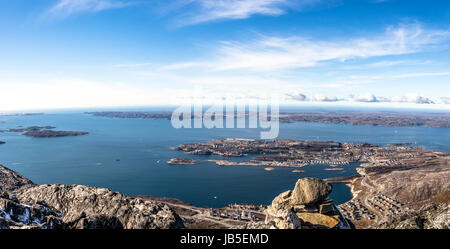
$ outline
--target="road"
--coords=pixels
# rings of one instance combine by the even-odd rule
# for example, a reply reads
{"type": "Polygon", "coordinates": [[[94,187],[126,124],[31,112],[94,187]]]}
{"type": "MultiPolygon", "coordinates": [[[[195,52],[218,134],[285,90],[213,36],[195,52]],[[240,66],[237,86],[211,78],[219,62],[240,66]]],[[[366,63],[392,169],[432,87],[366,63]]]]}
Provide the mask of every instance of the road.
{"type": "Polygon", "coordinates": [[[186,219],[194,219],[205,220],[214,223],[219,224],[227,228],[231,228],[236,226],[237,224],[236,223],[246,224],[246,221],[233,220],[227,219],[221,219],[221,220],[214,218],[209,217],[209,215],[205,213],[205,209],[193,207],[188,205],[171,203],[169,202],[161,201],[161,202],[173,207],[176,207],[188,210],[195,212],[195,214],[193,215],[179,215],[182,217],[186,219]],[[234,223],[235,224],[230,224],[230,222],[234,223]]]}
{"type": "Polygon", "coordinates": [[[368,175],[364,175],[363,179],[361,181],[361,186],[366,187],[369,192],[369,194],[363,195],[365,196],[361,198],[361,200],[366,207],[373,213],[375,214],[375,218],[374,223],[378,222],[378,220],[382,218],[384,215],[379,212],[379,211],[374,209],[368,202],[368,198],[369,196],[373,196],[372,194],[375,192],[374,187],[367,183],[366,182],[367,178],[370,182],[369,176],[368,175]]]}

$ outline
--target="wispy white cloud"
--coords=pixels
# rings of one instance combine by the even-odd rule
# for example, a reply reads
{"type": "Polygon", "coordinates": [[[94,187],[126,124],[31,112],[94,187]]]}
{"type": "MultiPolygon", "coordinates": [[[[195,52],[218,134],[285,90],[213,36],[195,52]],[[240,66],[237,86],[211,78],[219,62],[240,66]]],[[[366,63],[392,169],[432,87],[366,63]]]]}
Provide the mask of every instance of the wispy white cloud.
{"type": "Polygon", "coordinates": [[[316,85],[320,87],[335,88],[340,88],[346,86],[355,87],[353,86],[363,85],[374,84],[378,82],[385,81],[394,81],[398,79],[420,78],[435,77],[446,77],[450,76],[450,72],[442,71],[436,72],[426,72],[404,73],[386,73],[377,75],[372,74],[366,75],[362,74],[356,75],[348,75],[341,77],[336,78],[337,83],[323,84],[316,85]]]}
{"type": "Polygon", "coordinates": [[[105,10],[122,8],[138,4],[148,4],[161,11],[171,15],[176,21],[176,26],[183,26],[201,23],[218,20],[245,19],[255,15],[278,16],[284,14],[289,9],[301,10],[303,7],[321,2],[321,0],[164,0],[162,1],[152,0],[63,0],[59,0],[46,14],[60,16],[68,16],[74,14],[86,12],[97,12],[105,10]],[[164,8],[159,4],[164,2],[164,8]]]}
{"type": "MultiPolygon", "coordinates": [[[[370,68],[373,67],[373,68],[382,67],[388,67],[400,65],[424,65],[432,63],[430,60],[419,61],[415,60],[382,60],[384,61],[380,61],[372,63],[365,65],[365,66],[370,68]]],[[[364,67],[364,65],[362,66],[363,67],[364,67]]]]}
{"type": "Polygon", "coordinates": [[[450,72],[427,72],[425,73],[416,73],[400,74],[395,76],[395,78],[408,78],[421,77],[425,77],[442,76],[450,76],[450,72]]]}
{"type": "Polygon", "coordinates": [[[115,9],[127,7],[137,3],[133,1],[111,0],[60,0],[45,14],[56,16],[68,16],[74,14],[86,12],[97,12],[110,9],[115,9]]]}
{"type": "Polygon", "coordinates": [[[247,42],[223,41],[208,61],[198,61],[194,64],[215,71],[242,70],[255,70],[259,71],[302,68],[316,66],[321,63],[332,62],[344,62],[350,59],[357,59],[393,55],[399,55],[410,54],[427,50],[449,39],[450,37],[450,32],[445,30],[429,30],[425,29],[419,24],[405,24],[395,27],[391,27],[387,28],[384,34],[371,37],[360,37],[327,41],[307,38],[298,36],[284,37],[262,36],[247,42]]]}
{"type": "Polygon", "coordinates": [[[302,7],[320,2],[320,0],[191,0],[187,1],[182,1],[184,4],[194,8],[186,14],[178,24],[181,26],[200,23],[217,20],[236,19],[243,19],[251,17],[253,15],[261,15],[276,16],[284,14],[289,9],[293,9],[300,10],[302,7]]]}
{"type": "Polygon", "coordinates": [[[202,63],[196,62],[182,62],[180,63],[176,63],[167,65],[160,67],[160,70],[178,70],[190,68],[200,66],[202,66],[202,63]]]}
{"type": "Polygon", "coordinates": [[[111,67],[120,68],[130,68],[139,67],[150,66],[154,64],[152,63],[125,63],[121,64],[116,64],[111,67]]]}

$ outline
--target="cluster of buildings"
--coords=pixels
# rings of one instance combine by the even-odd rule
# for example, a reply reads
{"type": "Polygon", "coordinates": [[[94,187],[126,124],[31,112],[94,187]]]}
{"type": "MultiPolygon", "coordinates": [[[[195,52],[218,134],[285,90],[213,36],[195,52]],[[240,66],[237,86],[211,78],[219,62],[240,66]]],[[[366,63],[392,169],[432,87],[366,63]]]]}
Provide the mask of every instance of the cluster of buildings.
{"type": "Polygon", "coordinates": [[[358,154],[346,153],[345,148],[341,143],[329,141],[324,142],[320,141],[275,140],[270,141],[266,140],[238,139],[227,139],[225,140],[216,140],[204,143],[190,144],[182,144],[172,149],[185,151],[187,153],[199,155],[209,155],[213,154],[227,157],[236,156],[244,156],[250,153],[255,154],[261,154],[253,160],[266,165],[300,167],[315,164],[346,165],[359,160],[360,156],[358,154]]]}
{"type": "Polygon", "coordinates": [[[253,160],[260,162],[264,162],[264,165],[281,166],[303,166],[315,164],[343,165],[347,165],[351,163],[361,161],[380,164],[386,166],[402,166],[405,160],[411,160],[419,156],[422,156],[423,150],[417,148],[396,146],[390,147],[375,145],[364,143],[341,143],[329,141],[324,142],[320,141],[275,140],[270,141],[264,140],[242,139],[228,139],[224,140],[216,140],[204,143],[192,144],[182,144],[172,149],[181,150],[191,154],[205,155],[214,154],[224,156],[244,156],[249,153],[256,154],[261,154],[253,160]]]}
{"type": "Polygon", "coordinates": [[[380,195],[374,196],[368,200],[368,202],[373,208],[382,213],[385,215],[393,215],[401,213],[409,209],[403,204],[396,200],[382,194],[380,195]]]}
{"type": "Polygon", "coordinates": [[[375,220],[376,216],[373,211],[377,211],[379,213],[384,216],[395,215],[410,210],[404,204],[398,201],[383,194],[382,194],[371,197],[366,203],[370,206],[365,206],[360,199],[356,199],[337,206],[346,219],[355,221],[366,220],[370,221],[375,220]]]}
{"type": "Polygon", "coordinates": [[[346,219],[351,220],[360,220],[362,219],[373,220],[377,217],[371,212],[370,212],[368,208],[362,204],[360,199],[355,199],[357,200],[350,201],[340,205],[338,207],[341,212],[345,217],[346,219]]]}
{"type": "Polygon", "coordinates": [[[216,210],[212,208],[210,208],[209,212],[209,216],[224,219],[229,219],[243,221],[259,221],[260,219],[253,212],[249,210],[231,209],[225,208],[222,213],[220,209],[216,210]]]}
{"type": "Polygon", "coordinates": [[[251,210],[257,212],[263,213],[267,207],[263,205],[245,204],[241,204],[236,203],[232,204],[228,204],[227,207],[231,209],[244,210],[251,210]]]}

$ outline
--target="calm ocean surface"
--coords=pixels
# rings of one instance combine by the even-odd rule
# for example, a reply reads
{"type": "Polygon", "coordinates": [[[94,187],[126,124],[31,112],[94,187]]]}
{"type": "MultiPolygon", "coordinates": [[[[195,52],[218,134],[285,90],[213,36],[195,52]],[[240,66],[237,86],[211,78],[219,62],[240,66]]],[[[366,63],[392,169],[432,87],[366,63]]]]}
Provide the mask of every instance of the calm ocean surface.
{"type": "MultiPolygon", "coordinates": [[[[169,147],[184,143],[193,143],[226,138],[259,138],[259,129],[174,129],[168,120],[118,119],[98,117],[77,113],[60,113],[30,116],[0,116],[0,129],[15,128],[19,126],[46,125],[57,126],[56,130],[88,131],[90,135],[75,137],[47,138],[30,138],[14,133],[0,133],[0,140],[8,142],[0,147],[0,163],[22,174],[38,184],[52,183],[71,184],[79,184],[103,187],[129,195],[149,195],[177,198],[198,206],[217,207],[236,202],[240,203],[269,204],[274,197],[285,190],[292,189],[297,179],[301,177],[311,176],[323,178],[355,174],[356,165],[346,166],[344,171],[325,171],[325,165],[303,167],[304,173],[293,173],[291,168],[277,168],[273,171],[265,171],[263,167],[245,166],[218,166],[205,160],[220,158],[216,156],[196,156],[169,150],[169,147]],[[196,165],[167,165],[166,161],[174,157],[183,157],[197,159],[196,165]]],[[[342,142],[364,142],[382,144],[397,142],[410,142],[428,149],[450,152],[450,128],[358,126],[317,123],[291,123],[280,125],[279,139],[320,140],[330,140],[342,142]]],[[[337,203],[342,203],[351,198],[349,188],[342,183],[334,184],[333,192],[330,197],[337,203]]]]}

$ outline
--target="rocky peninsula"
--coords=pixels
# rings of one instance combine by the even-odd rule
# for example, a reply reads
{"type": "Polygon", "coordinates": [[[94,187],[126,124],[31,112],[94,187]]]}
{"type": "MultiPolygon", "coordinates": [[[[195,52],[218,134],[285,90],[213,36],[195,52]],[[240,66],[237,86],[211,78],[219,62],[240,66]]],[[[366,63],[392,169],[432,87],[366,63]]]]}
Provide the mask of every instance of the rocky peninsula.
{"type": "Polygon", "coordinates": [[[181,158],[173,158],[171,159],[167,162],[168,164],[183,165],[183,164],[186,165],[194,164],[195,162],[195,161],[191,159],[181,158]]]}
{"type": "Polygon", "coordinates": [[[439,113],[403,112],[374,112],[376,111],[366,112],[357,111],[349,112],[342,111],[330,112],[306,112],[294,111],[292,112],[280,112],[280,122],[288,123],[293,122],[320,122],[340,124],[365,125],[378,126],[424,126],[442,128],[446,128],[450,127],[450,113],[446,112],[439,113]]]}
{"type": "MultiPolygon", "coordinates": [[[[450,127],[450,113],[446,112],[433,113],[429,112],[420,112],[366,111],[293,111],[281,110],[279,118],[280,122],[286,123],[297,122],[320,122],[340,124],[365,125],[378,126],[425,126],[441,128],[446,128],[450,127]]],[[[120,118],[134,118],[170,120],[172,113],[167,111],[156,111],[148,112],[142,111],[130,112],[108,111],[106,112],[85,112],[88,114],[99,117],[120,118]]],[[[240,118],[256,114],[251,113],[240,113],[234,112],[234,118],[240,118]]],[[[191,118],[196,117],[192,114],[191,118]]]]}
{"type": "Polygon", "coordinates": [[[133,118],[152,119],[157,119],[170,120],[171,116],[171,112],[128,112],[110,111],[107,111],[103,112],[85,112],[85,114],[87,114],[100,117],[117,118],[133,118]]]}

